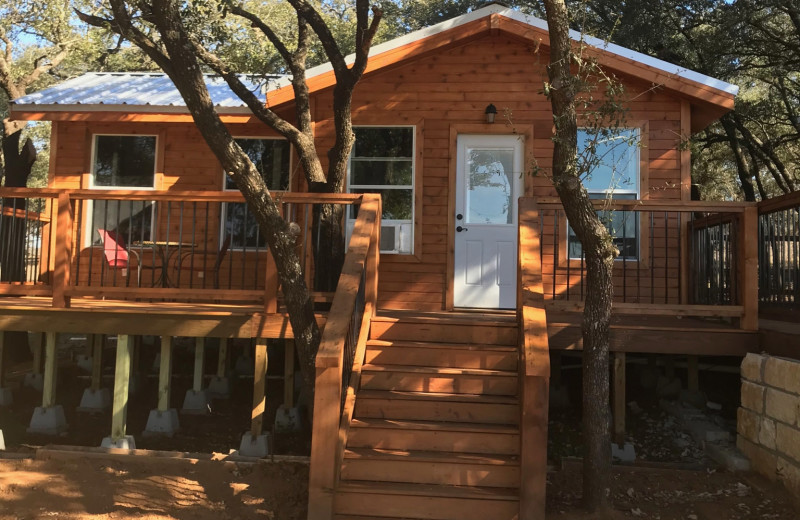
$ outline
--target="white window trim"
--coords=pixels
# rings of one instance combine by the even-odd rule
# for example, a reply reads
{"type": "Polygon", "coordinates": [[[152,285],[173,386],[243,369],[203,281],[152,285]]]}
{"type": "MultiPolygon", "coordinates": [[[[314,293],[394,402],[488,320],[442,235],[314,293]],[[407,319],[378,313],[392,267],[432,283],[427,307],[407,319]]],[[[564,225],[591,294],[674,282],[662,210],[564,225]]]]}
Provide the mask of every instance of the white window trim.
{"type": "MultiPolygon", "coordinates": [[[[364,157],[365,160],[381,160],[389,162],[405,162],[411,159],[411,185],[373,185],[351,184],[351,168],[353,160],[353,151],[349,154],[347,166],[347,178],[346,191],[351,194],[353,189],[360,190],[378,189],[383,190],[411,190],[411,196],[412,211],[410,220],[381,219],[381,226],[408,224],[411,230],[410,243],[410,252],[390,251],[380,250],[381,255],[393,255],[412,256],[416,254],[415,247],[417,229],[415,225],[417,208],[416,203],[417,175],[417,162],[416,158],[417,142],[417,125],[410,124],[396,125],[366,124],[353,125],[354,129],[359,128],[401,128],[412,129],[412,148],[410,157],[364,157]]],[[[347,210],[346,235],[346,242],[348,245],[354,222],[347,210]]]]}
{"type": "MultiPolygon", "coordinates": [[[[158,169],[160,148],[160,138],[158,134],[107,133],[93,133],[91,136],[91,156],[90,171],[88,189],[108,191],[117,190],[129,190],[156,191],[156,178],[158,174],[158,169]],[[95,185],[96,169],[97,137],[155,137],[154,153],[153,176],[153,186],[149,187],[135,186],[99,186],[95,185]]],[[[92,222],[92,218],[87,218],[84,227],[83,247],[93,247],[100,248],[105,247],[102,245],[94,245],[92,239],[93,235],[92,222]]],[[[93,200],[88,200],[85,207],[86,209],[85,215],[89,215],[93,214],[93,200]]],[[[155,223],[155,213],[156,205],[154,201],[152,208],[151,222],[155,223]]],[[[154,227],[149,235],[151,240],[155,238],[155,231],[154,227]]]]}
{"type": "MultiPolygon", "coordinates": [[[[292,175],[294,158],[292,153],[293,145],[286,138],[278,136],[240,136],[233,136],[234,140],[244,139],[261,140],[271,140],[288,142],[289,148],[289,185],[287,190],[270,190],[271,193],[282,193],[291,192],[292,175]]],[[[222,187],[222,191],[231,192],[239,192],[238,188],[227,188],[227,181],[228,175],[223,168],[221,177],[222,187]]],[[[227,213],[227,203],[222,203],[220,210],[220,231],[224,229],[227,213]]],[[[253,247],[237,246],[232,243],[229,247],[228,251],[254,251],[261,248],[253,247]]],[[[224,240],[222,231],[218,238],[218,247],[221,247],[224,240]]],[[[266,244],[263,250],[267,250],[266,244]]]]}

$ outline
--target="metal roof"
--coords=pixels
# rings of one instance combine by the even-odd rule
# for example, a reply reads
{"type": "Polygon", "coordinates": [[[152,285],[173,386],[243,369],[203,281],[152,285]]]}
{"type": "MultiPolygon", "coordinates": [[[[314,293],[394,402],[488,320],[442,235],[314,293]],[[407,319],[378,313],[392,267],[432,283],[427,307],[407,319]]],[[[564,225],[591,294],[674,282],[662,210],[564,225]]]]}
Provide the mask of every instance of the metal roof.
{"type": "MultiPolygon", "coordinates": [[[[75,110],[102,109],[108,110],[115,106],[120,107],[146,107],[185,112],[186,108],[185,102],[169,77],[165,73],[135,72],[118,73],[106,72],[95,72],[82,75],[46,89],[16,99],[14,103],[18,108],[22,105],[54,109],[58,107],[75,110]]],[[[243,101],[231,91],[227,84],[220,76],[208,74],[205,78],[209,93],[215,106],[226,112],[250,112],[243,101]]],[[[279,76],[259,76],[243,75],[239,78],[260,100],[265,101],[265,91],[279,76]]]]}

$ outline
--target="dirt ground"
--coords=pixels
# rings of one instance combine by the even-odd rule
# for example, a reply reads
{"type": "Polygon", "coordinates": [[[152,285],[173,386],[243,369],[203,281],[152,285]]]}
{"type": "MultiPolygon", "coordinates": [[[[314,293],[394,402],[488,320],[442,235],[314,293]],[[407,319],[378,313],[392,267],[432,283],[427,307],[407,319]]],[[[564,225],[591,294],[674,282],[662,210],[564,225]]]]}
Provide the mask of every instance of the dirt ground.
{"type": "Polygon", "coordinates": [[[0,460],[0,520],[26,520],[52,518],[71,520],[101,520],[117,518],[195,520],[233,520],[266,519],[295,520],[306,519],[308,464],[283,462],[277,463],[237,464],[209,461],[191,461],[132,457],[126,460],[79,458],[67,460],[0,460]]]}
{"type": "MultiPolygon", "coordinates": [[[[101,520],[117,518],[195,520],[256,519],[294,520],[306,518],[308,465],[301,462],[264,462],[256,464],[240,464],[217,461],[192,461],[145,457],[105,458],[79,458],[40,460],[0,460],[0,520],[29,520],[51,518],[71,520],[101,520]]],[[[643,468],[616,468],[610,489],[615,504],[609,520],[636,518],[662,520],[798,520],[800,508],[779,486],[754,476],[722,472],[643,468]]],[[[583,520],[596,517],[583,515],[579,509],[580,465],[572,462],[548,477],[548,519],[583,520]]]]}

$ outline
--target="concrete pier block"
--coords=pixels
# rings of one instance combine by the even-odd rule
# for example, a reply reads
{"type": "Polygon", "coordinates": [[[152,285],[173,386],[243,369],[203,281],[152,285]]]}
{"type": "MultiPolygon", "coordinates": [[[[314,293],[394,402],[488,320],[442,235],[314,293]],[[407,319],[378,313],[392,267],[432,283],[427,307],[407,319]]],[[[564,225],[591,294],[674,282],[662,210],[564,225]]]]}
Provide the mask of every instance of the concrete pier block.
{"type": "Polygon", "coordinates": [[[612,454],[612,458],[621,462],[627,463],[631,463],[635,462],[636,458],[635,448],[634,448],[633,444],[627,442],[621,447],[616,443],[612,443],[611,448],[612,454]]]}
{"type": "Polygon", "coordinates": [[[162,436],[171,437],[180,429],[180,425],[178,413],[176,409],[172,408],[165,411],[161,411],[156,409],[150,411],[145,431],[143,433],[144,436],[149,437],[162,436]]]}
{"type": "Polygon", "coordinates": [[[103,412],[111,407],[111,397],[109,389],[105,388],[101,388],[95,391],[90,388],[84,390],[77,412],[90,413],[98,413],[103,412]]]}
{"type": "Polygon", "coordinates": [[[68,426],[66,422],[62,405],[55,405],[48,407],[36,407],[33,413],[29,427],[27,430],[28,433],[48,435],[58,435],[66,431],[68,426]]]}
{"type": "Polygon", "coordinates": [[[227,399],[230,397],[231,389],[230,379],[226,377],[213,376],[207,389],[207,392],[210,398],[227,399]]]}
{"type": "Polygon", "coordinates": [[[301,431],[301,418],[299,410],[297,407],[288,408],[281,404],[276,413],[274,425],[274,431],[277,433],[289,433],[301,431]]]}
{"type": "Polygon", "coordinates": [[[11,406],[13,403],[13,396],[12,392],[10,388],[0,388],[0,406],[11,406]]]}
{"type": "Polygon", "coordinates": [[[254,438],[251,432],[247,432],[242,437],[239,450],[239,455],[248,457],[263,458],[269,454],[269,434],[267,433],[259,435],[254,438]]]}
{"type": "Polygon", "coordinates": [[[81,354],[76,357],[76,364],[79,368],[85,372],[90,373],[92,372],[93,364],[93,357],[85,354],[81,354]]]}
{"type": "Polygon", "coordinates": [[[114,440],[110,436],[102,439],[100,448],[110,448],[119,449],[134,450],[136,449],[134,437],[131,435],[126,435],[120,439],[114,440]]]}
{"type": "Polygon", "coordinates": [[[204,415],[210,413],[210,401],[206,390],[196,391],[190,388],[186,393],[182,408],[180,413],[187,414],[204,415]]]}
{"type": "Polygon", "coordinates": [[[29,373],[24,376],[23,385],[24,387],[28,387],[40,392],[43,390],[43,375],[40,373],[29,373]]]}

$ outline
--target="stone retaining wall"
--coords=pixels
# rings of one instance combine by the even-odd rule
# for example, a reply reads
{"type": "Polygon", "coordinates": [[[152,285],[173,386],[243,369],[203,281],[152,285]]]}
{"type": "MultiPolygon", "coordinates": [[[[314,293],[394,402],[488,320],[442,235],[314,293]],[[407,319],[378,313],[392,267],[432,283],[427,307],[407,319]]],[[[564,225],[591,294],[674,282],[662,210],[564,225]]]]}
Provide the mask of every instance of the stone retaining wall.
{"type": "Polygon", "coordinates": [[[800,497],[800,361],[758,354],[748,354],[741,366],[742,385],[741,392],[741,406],[738,410],[738,429],[737,446],[750,460],[754,470],[774,481],[781,481],[795,496],[800,497]]]}

